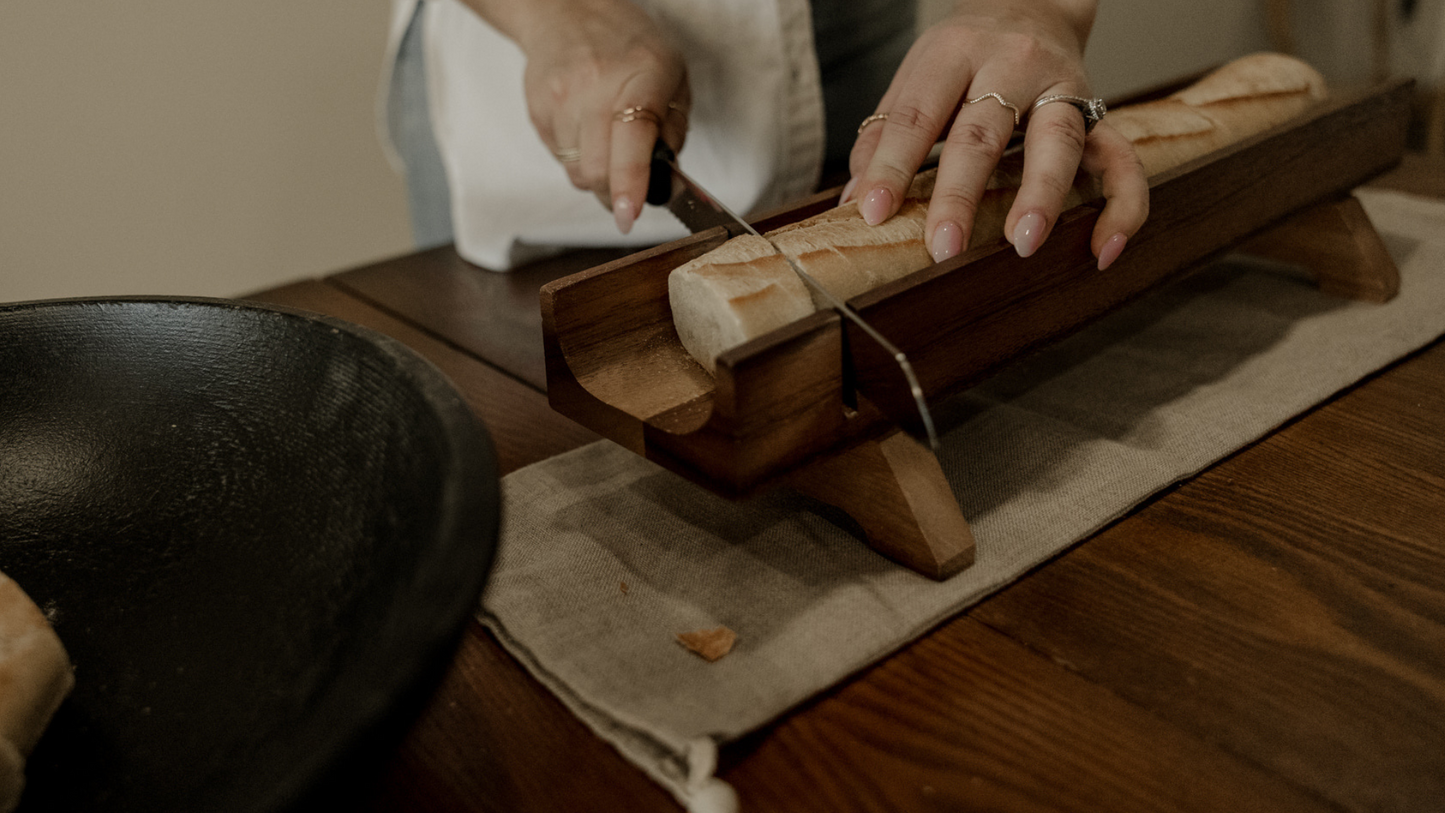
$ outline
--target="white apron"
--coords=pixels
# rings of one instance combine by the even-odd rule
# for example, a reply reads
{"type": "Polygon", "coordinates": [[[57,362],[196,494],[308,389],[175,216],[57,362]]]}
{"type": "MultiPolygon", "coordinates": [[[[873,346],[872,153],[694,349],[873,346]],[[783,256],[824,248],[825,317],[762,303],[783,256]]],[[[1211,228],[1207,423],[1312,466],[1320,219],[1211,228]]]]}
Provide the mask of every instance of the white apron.
{"type": "MultiPolygon", "coordinates": [[[[452,218],[457,250],[468,262],[499,271],[565,246],[644,246],[675,239],[688,233],[665,209],[647,205],[628,236],[617,231],[614,218],[591,193],[576,189],[531,125],[523,93],[524,58],[521,50],[457,0],[429,0],[423,31],[432,123],[450,186],[452,218]]],[[[779,206],[814,191],[821,169],[824,147],[824,115],[808,0],[633,0],[673,35],[686,61],[692,95],[691,126],[679,160],[684,169],[736,211],[747,212],[779,206]]],[[[391,34],[393,55],[419,0],[395,0],[391,34]]]]}

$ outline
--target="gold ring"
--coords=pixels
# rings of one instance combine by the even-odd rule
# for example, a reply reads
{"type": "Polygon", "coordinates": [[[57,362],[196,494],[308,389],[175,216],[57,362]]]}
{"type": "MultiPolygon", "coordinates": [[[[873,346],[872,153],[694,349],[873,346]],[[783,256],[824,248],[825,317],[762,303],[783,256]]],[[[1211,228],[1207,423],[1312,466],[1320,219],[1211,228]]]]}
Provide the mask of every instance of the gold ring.
{"type": "Polygon", "coordinates": [[[616,121],[625,123],[634,121],[640,119],[650,121],[656,125],[661,125],[661,117],[652,111],[640,105],[626,108],[615,114],[614,119],[616,121]]]}
{"type": "Polygon", "coordinates": [[[581,152],[580,148],[575,147],[571,148],[565,148],[554,151],[555,156],[561,163],[570,163],[579,161],[581,156],[581,152]]]}
{"type": "Polygon", "coordinates": [[[688,117],[690,111],[687,107],[676,102],[669,101],[667,105],[669,112],[676,112],[680,114],[685,118],[688,117]]]}
{"type": "Polygon", "coordinates": [[[888,117],[888,113],[876,113],[864,119],[858,128],[857,133],[861,134],[866,127],[873,123],[886,120],[888,117]]]}
{"type": "Polygon", "coordinates": [[[971,100],[966,100],[964,105],[971,105],[989,98],[993,99],[1012,112],[1014,121],[1014,127],[1017,128],[1020,122],[1020,112],[1018,108],[1008,102],[999,94],[994,92],[982,94],[982,95],[971,100]]]}

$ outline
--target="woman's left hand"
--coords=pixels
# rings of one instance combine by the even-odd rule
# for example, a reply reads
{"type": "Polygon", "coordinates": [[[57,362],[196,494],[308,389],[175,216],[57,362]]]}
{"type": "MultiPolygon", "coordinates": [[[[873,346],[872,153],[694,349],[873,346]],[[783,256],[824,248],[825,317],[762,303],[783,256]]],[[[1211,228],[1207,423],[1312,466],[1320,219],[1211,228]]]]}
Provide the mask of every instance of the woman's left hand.
{"type": "Polygon", "coordinates": [[[1103,120],[1086,133],[1084,116],[1073,104],[1052,103],[1030,110],[1035,101],[1052,94],[1091,98],[1083,64],[1083,48],[1093,21],[1094,3],[1087,0],[959,0],[953,14],[921,35],[902,63],[877,109],[887,118],[862,129],[849,160],[853,177],[847,198],[858,197],[860,211],[869,224],[881,223],[899,210],[911,180],[937,141],[944,141],[924,235],[936,262],[957,255],[967,244],[987,184],[1017,125],[1026,121],[1022,184],[1005,223],[1005,234],[1021,256],[1030,256],[1051,232],[1079,168],[1098,177],[1107,203],[1094,231],[1091,247],[1102,268],[1109,266],[1148,216],[1148,189],[1145,174],[1131,144],[1103,120]]]}

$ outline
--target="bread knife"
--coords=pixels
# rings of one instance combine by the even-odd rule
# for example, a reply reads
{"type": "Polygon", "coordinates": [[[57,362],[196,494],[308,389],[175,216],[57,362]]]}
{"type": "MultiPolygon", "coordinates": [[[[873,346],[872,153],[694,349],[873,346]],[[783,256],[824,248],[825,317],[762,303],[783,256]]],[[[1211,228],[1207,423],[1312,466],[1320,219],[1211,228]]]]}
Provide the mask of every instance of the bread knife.
{"type": "MultiPolygon", "coordinates": [[[[799,278],[844,318],[854,323],[868,339],[876,343],[896,361],[917,412],[916,422],[913,415],[889,415],[911,436],[926,441],[934,451],[940,447],[934,423],[920,384],[906,355],[863,319],[857,312],[801,268],[796,261],[681,170],[673,150],[659,138],[653,150],[647,202],[653,205],[665,205],[693,234],[720,226],[737,227],[768,242],[776,253],[782,256],[799,278]]],[[[893,403],[895,399],[877,399],[882,403],[893,403]]]]}

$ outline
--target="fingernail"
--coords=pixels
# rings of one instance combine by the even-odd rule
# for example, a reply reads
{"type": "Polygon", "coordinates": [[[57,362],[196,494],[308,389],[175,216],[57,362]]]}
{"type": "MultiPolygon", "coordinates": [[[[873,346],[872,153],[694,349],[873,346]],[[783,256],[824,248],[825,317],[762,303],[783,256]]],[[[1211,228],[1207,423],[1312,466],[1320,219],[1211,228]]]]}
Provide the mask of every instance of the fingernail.
{"type": "Polygon", "coordinates": [[[617,227],[622,234],[629,234],[637,215],[629,196],[619,196],[613,200],[613,211],[617,227]]]}
{"type": "Polygon", "coordinates": [[[858,182],[858,178],[854,177],[849,180],[843,189],[839,201],[839,206],[848,203],[852,197],[858,182]]]}
{"type": "Polygon", "coordinates": [[[931,254],[935,262],[940,262],[955,256],[960,253],[962,246],[962,229],[956,222],[948,221],[938,225],[934,231],[930,247],[931,254]]]}
{"type": "Polygon", "coordinates": [[[868,193],[859,205],[859,210],[868,226],[877,225],[885,220],[891,213],[892,195],[886,188],[877,188],[868,193]]]}
{"type": "Polygon", "coordinates": [[[1019,256],[1026,258],[1035,253],[1043,240],[1046,222],[1043,216],[1036,212],[1030,212],[1020,219],[1015,228],[1012,241],[1019,256]]]}
{"type": "Polygon", "coordinates": [[[1122,252],[1127,242],[1127,235],[1119,233],[1109,239],[1101,249],[1098,260],[1098,269],[1102,272],[1115,262],[1122,252]]]}

